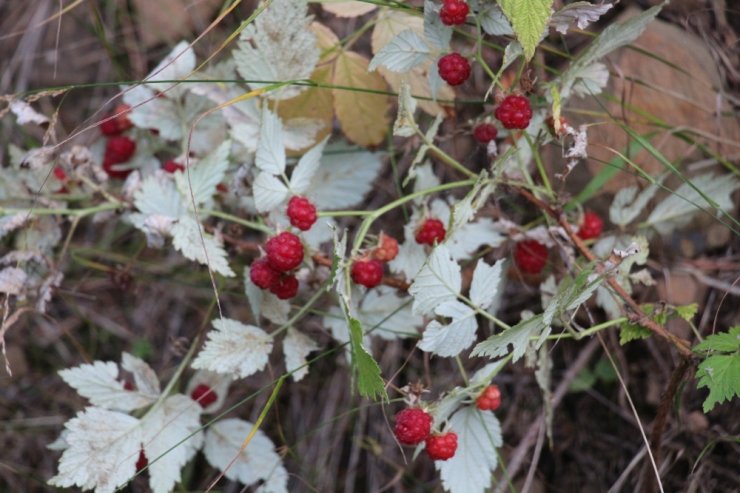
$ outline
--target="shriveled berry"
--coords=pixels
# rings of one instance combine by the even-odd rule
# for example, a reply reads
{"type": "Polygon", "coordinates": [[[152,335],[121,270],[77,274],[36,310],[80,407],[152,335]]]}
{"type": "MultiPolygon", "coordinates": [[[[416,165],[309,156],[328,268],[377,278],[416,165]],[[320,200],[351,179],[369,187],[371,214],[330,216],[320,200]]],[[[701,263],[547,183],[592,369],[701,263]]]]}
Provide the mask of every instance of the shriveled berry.
{"type": "Polygon", "coordinates": [[[285,300],[295,297],[298,291],[299,283],[295,276],[291,274],[292,275],[281,275],[277,280],[277,281],[270,286],[269,290],[280,299],[285,300]]]}
{"type": "Polygon", "coordinates": [[[218,397],[216,393],[211,389],[211,387],[205,384],[198,384],[195,388],[191,393],[191,399],[199,403],[202,408],[205,408],[217,401],[218,397]]]}
{"type": "Polygon", "coordinates": [[[450,431],[446,433],[442,434],[431,435],[426,438],[426,450],[429,457],[433,460],[448,460],[454,456],[458,445],[456,433],[450,431]]]}
{"type": "Polygon", "coordinates": [[[497,131],[496,127],[492,124],[488,123],[481,123],[474,128],[473,135],[476,140],[481,144],[486,145],[497,137],[497,131]]]}
{"type": "Polygon", "coordinates": [[[442,23],[448,26],[459,25],[464,24],[470,8],[466,2],[459,0],[445,0],[445,1],[439,13],[442,23]]]}
{"type": "Polygon", "coordinates": [[[262,289],[268,289],[279,280],[280,273],[273,268],[269,263],[267,259],[263,257],[253,262],[250,268],[250,280],[257,286],[262,289]]]}
{"type": "Polygon", "coordinates": [[[174,160],[170,159],[165,162],[162,167],[163,170],[168,173],[173,174],[178,171],[184,171],[184,166],[178,163],[174,160]]]}
{"type": "Polygon", "coordinates": [[[379,260],[373,259],[368,259],[366,260],[358,260],[353,263],[351,269],[351,275],[353,282],[364,286],[368,288],[372,288],[377,286],[382,282],[383,274],[383,265],[379,260]]]}
{"type": "Polygon", "coordinates": [[[499,387],[496,385],[488,385],[483,391],[476,400],[476,405],[479,410],[489,410],[494,411],[500,407],[501,401],[501,393],[499,387]]]}
{"type": "Polygon", "coordinates": [[[515,261],[520,270],[526,273],[533,274],[539,274],[547,263],[548,251],[546,246],[535,240],[527,240],[517,243],[515,250],[515,261]]]}
{"type": "Polygon", "coordinates": [[[288,232],[283,232],[267,241],[265,245],[265,250],[267,254],[267,260],[272,268],[282,272],[286,272],[294,269],[300,265],[304,256],[304,249],[300,239],[295,234],[288,232]]]}
{"type": "Polygon", "coordinates": [[[529,99],[521,95],[507,95],[499,105],[495,111],[494,115],[503,125],[506,129],[523,129],[527,128],[532,117],[532,111],[529,99]]]}
{"type": "Polygon", "coordinates": [[[583,220],[577,233],[577,234],[581,239],[586,240],[596,238],[600,236],[603,230],[604,223],[599,215],[591,211],[587,211],[584,215],[583,220]]]}
{"type": "Polygon", "coordinates": [[[382,262],[388,262],[394,259],[398,254],[399,248],[398,241],[393,237],[381,232],[379,238],[378,245],[372,252],[372,257],[382,262]]]}
{"type": "Polygon", "coordinates": [[[148,459],[143,449],[141,449],[140,452],[139,456],[135,465],[137,474],[139,472],[140,472],[148,466],[148,459]]]}
{"type": "Polygon", "coordinates": [[[450,53],[440,58],[438,62],[438,70],[440,77],[452,86],[456,86],[462,84],[470,77],[471,69],[470,65],[467,59],[457,53],[450,53]]]}
{"type": "Polygon", "coordinates": [[[431,218],[427,218],[416,231],[415,236],[416,243],[423,244],[432,246],[436,243],[440,243],[444,240],[446,233],[444,225],[439,219],[431,218]]]}
{"type": "Polygon", "coordinates": [[[317,217],[316,207],[314,205],[310,200],[304,197],[294,196],[289,200],[287,208],[287,215],[292,225],[303,231],[309,230],[316,221],[317,217]]]}
{"type": "Polygon", "coordinates": [[[416,445],[420,443],[428,437],[431,431],[432,421],[432,416],[420,408],[406,408],[396,414],[395,419],[394,434],[399,443],[406,445],[416,445]]]}

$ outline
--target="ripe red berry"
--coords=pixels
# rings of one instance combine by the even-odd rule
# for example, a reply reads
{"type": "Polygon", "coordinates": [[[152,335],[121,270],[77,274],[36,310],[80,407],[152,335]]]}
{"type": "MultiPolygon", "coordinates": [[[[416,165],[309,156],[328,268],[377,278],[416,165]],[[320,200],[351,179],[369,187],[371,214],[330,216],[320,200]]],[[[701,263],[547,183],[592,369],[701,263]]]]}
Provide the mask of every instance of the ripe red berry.
{"type": "Polygon", "coordinates": [[[178,163],[174,160],[170,159],[165,162],[162,167],[163,170],[168,173],[173,174],[178,171],[184,171],[184,166],[178,163]]]}
{"type": "Polygon", "coordinates": [[[515,261],[520,270],[526,273],[532,274],[536,274],[540,273],[546,264],[548,255],[548,250],[546,246],[534,240],[527,240],[517,243],[515,250],[515,261]]]}
{"type": "Polygon", "coordinates": [[[529,99],[524,96],[518,95],[507,95],[496,109],[494,114],[497,119],[502,122],[503,126],[508,129],[523,129],[527,128],[532,117],[532,111],[529,99]]]}
{"type": "Polygon", "coordinates": [[[488,123],[481,123],[474,128],[473,135],[476,140],[481,144],[486,145],[497,137],[497,131],[496,127],[492,124],[488,123]]]}
{"type": "Polygon", "coordinates": [[[394,259],[398,254],[399,248],[398,241],[393,237],[381,232],[378,243],[378,245],[372,252],[372,257],[382,262],[388,262],[394,259]]]}
{"type": "Polygon", "coordinates": [[[119,104],[108,117],[110,119],[107,119],[100,124],[100,129],[102,134],[108,136],[116,136],[129,129],[133,126],[128,117],[128,113],[130,112],[130,106],[123,104],[119,104]]]}
{"type": "Polygon", "coordinates": [[[105,157],[102,165],[103,169],[109,177],[117,179],[124,179],[133,171],[130,169],[122,169],[114,168],[114,166],[120,163],[112,159],[105,157]]]}
{"type": "Polygon", "coordinates": [[[295,196],[290,199],[287,208],[287,215],[292,225],[303,231],[309,230],[316,221],[317,217],[316,207],[314,205],[310,200],[304,197],[295,196]]]}
{"type": "Polygon", "coordinates": [[[431,431],[432,421],[432,416],[420,408],[406,408],[396,414],[395,419],[394,434],[399,443],[406,445],[416,445],[420,443],[428,437],[431,431]]]}
{"type": "Polygon", "coordinates": [[[269,263],[267,259],[263,257],[253,262],[250,268],[250,279],[255,285],[262,289],[268,289],[279,280],[280,273],[273,268],[269,263]]]}
{"type": "Polygon", "coordinates": [[[471,72],[471,68],[467,59],[457,53],[451,53],[440,58],[438,62],[438,70],[440,77],[452,86],[456,86],[465,82],[469,77],[471,72]]]}
{"type": "Polygon", "coordinates": [[[600,236],[603,229],[604,223],[599,215],[588,210],[584,215],[583,220],[577,233],[577,234],[581,239],[586,240],[596,238],[600,236]]]}
{"type": "Polygon", "coordinates": [[[114,165],[126,162],[133,156],[136,150],[136,142],[125,136],[117,136],[107,139],[103,165],[104,171],[112,178],[118,178],[122,179],[129,175],[132,170],[123,170],[115,169],[114,165]]]}
{"type": "Polygon", "coordinates": [[[469,11],[469,7],[466,2],[459,0],[445,0],[439,14],[442,23],[448,26],[459,25],[464,24],[469,11]]]}
{"type": "Polygon", "coordinates": [[[282,275],[270,286],[269,290],[280,299],[284,300],[292,298],[297,295],[299,284],[297,278],[293,275],[282,275]]]}
{"type": "Polygon", "coordinates": [[[429,457],[433,460],[448,460],[454,456],[457,448],[457,435],[453,432],[447,432],[447,433],[435,435],[431,435],[426,438],[426,450],[429,457]]]}
{"type": "Polygon", "coordinates": [[[501,401],[501,393],[499,387],[496,385],[488,385],[477,398],[476,403],[477,408],[481,410],[489,410],[494,411],[499,408],[501,401]]]}
{"type": "Polygon", "coordinates": [[[199,403],[202,408],[205,408],[217,401],[218,397],[216,393],[209,386],[205,384],[199,384],[194,389],[191,394],[191,399],[199,403]]]}
{"type": "Polygon", "coordinates": [[[124,390],[130,391],[134,391],[135,390],[135,386],[134,385],[130,380],[127,379],[123,381],[123,386],[124,390]]]}
{"type": "Polygon", "coordinates": [[[415,236],[416,243],[425,244],[432,246],[436,243],[440,243],[444,240],[446,233],[444,225],[439,219],[431,218],[427,218],[416,231],[415,236]]]}
{"type": "Polygon", "coordinates": [[[147,458],[143,449],[141,449],[140,452],[139,456],[135,465],[137,474],[138,473],[140,472],[147,467],[148,463],[148,458],[147,458]]]}
{"type": "Polygon", "coordinates": [[[372,288],[377,286],[382,282],[383,274],[383,265],[379,260],[373,259],[369,259],[365,260],[358,260],[353,263],[351,269],[351,276],[353,281],[368,288],[372,288]]]}
{"type": "Polygon", "coordinates": [[[300,265],[304,256],[304,249],[300,239],[295,234],[288,232],[283,232],[267,241],[265,248],[269,264],[272,268],[281,272],[286,272],[294,269],[300,265]]]}
{"type": "Polygon", "coordinates": [[[67,180],[67,176],[63,168],[59,166],[57,166],[53,169],[53,173],[56,179],[63,182],[67,180]]]}

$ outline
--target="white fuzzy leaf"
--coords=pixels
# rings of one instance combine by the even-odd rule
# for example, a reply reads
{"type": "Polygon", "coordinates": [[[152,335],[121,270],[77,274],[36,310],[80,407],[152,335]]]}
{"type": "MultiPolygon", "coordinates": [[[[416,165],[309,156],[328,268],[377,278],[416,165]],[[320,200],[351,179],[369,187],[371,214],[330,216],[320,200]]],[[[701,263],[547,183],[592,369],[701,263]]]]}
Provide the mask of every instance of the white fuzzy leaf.
{"type": "Polygon", "coordinates": [[[139,420],[126,414],[95,407],[89,407],[67,422],[65,426],[67,432],[64,438],[68,445],[59,460],[58,474],[49,480],[50,485],[60,487],[70,487],[77,486],[84,490],[95,489],[96,493],[111,493],[126,483],[134,476],[141,447],[141,431],[139,427],[139,420]]]}
{"type": "Polygon", "coordinates": [[[452,27],[442,23],[438,11],[435,6],[435,3],[430,0],[424,0],[424,33],[425,37],[436,50],[447,51],[449,46],[452,35],[452,27]]]}
{"type": "Polygon", "coordinates": [[[583,1],[579,1],[565,6],[553,14],[550,20],[550,24],[557,31],[562,34],[567,34],[568,28],[574,23],[578,29],[584,30],[590,24],[596,21],[613,7],[613,4],[602,4],[598,5],[583,1]]]}
{"type": "Polygon", "coordinates": [[[646,224],[653,227],[661,234],[666,234],[690,222],[695,214],[705,209],[730,210],[733,206],[732,193],[740,187],[740,180],[728,175],[716,175],[709,173],[691,179],[691,184],[687,183],[682,184],[677,190],[655,207],[647,219],[646,224]],[[704,195],[712,200],[714,204],[708,203],[696,189],[700,190],[704,195]]]}
{"type": "Polygon", "coordinates": [[[140,212],[146,215],[157,215],[177,219],[187,210],[176,188],[174,183],[167,177],[163,175],[152,175],[144,180],[139,188],[134,195],[134,205],[140,212]]]}
{"type": "Polygon", "coordinates": [[[412,30],[407,28],[396,36],[386,45],[378,51],[371,61],[368,68],[369,71],[374,71],[381,65],[394,72],[406,72],[425,61],[429,53],[429,48],[421,37],[412,30]]]}
{"type": "Polygon", "coordinates": [[[181,394],[174,394],[168,398],[144,417],[141,422],[143,446],[148,462],[149,483],[153,493],[169,493],[180,480],[182,467],[191,459],[200,448],[203,442],[203,435],[200,431],[200,417],[201,409],[200,405],[188,397],[181,394]]]}
{"type": "Polygon", "coordinates": [[[333,14],[338,17],[347,18],[353,18],[361,16],[376,9],[377,5],[361,1],[343,0],[320,0],[319,2],[324,10],[333,14]]]}
{"type": "Polygon", "coordinates": [[[414,314],[428,315],[434,313],[435,308],[448,301],[455,300],[460,291],[462,283],[460,266],[452,259],[446,246],[442,245],[436,247],[428,258],[426,264],[417,275],[413,283],[409,288],[409,292],[414,298],[413,310],[414,314]]]}
{"type": "Polygon", "coordinates": [[[475,406],[465,406],[450,418],[450,427],[458,435],[458,447],[454,456],[446,461],[435,461],[435,467],[440,472],[443,488],[447,491],[453,493],[484,493],[491,486],[492,474],[497,465],[497,449],[503,445],[501,428],[498,420],[493,413],[478,410],[475,406]]]}
{"type": "Polygon", "coordinates": [[[285,170],[286,162],[282,122],[278,116],[265,107],[263,110],[258,144],[256,152],[255,163],[258,168],[273,175],[281,175],[285,170]]]}
{"type": "Polygon", "coordinates": [[[24,288],[28,279],[28,276],[24,270],[16,267],[7,267],[0,271],[0,293],[4,293],[8,295],[19,295],[24,292],[24,288]]]}
{"type": "Polygon", "coordinates": [[[307,357],[310,353],[319,349],[317,343],[304,334],[290,327],[283,341],[283,352],[285,357],[286,371],[293,372],[292,376],[295,382],[299,381],[308,374],[309,367],[305,366],[307,357]]]}
{"type": "Polygon", "coordinates": [[[610,221],[614,224],[621,226],[625,226],[632,222],[645,208],[647,204],[653,197],[658,189],[658,184],[651,184],[638,195],[638,188],[634,186],[624,188],[618,191],[613,200],[609,210],[610,221]]]}
{"type": "Polygon", "coordinates": [[[380,286],[367,292],[355,313],[356,317],[366,329],[366,333],[389,340],[416,335],[416,328],[422,326],[423,318],[411,312],[411,298],[407,296],[399,296],[396,289],[385,286],[380,286]]]}
{"type": "Polygon", "coordinates": [[[216,192],[216,186],[223,181],[229,164],[228,158],[230,153],[231,142],[227,139],[215,149],[187,170],[175,174],[175,180],[179,191],[185,199],[186,203],[191,207],[193,199],[197,205],[201,205],[207,202],[216,192]],[[191,185],[192,187],[192,197],[191,194],[191,185]]]}
{"type": "Polygon", "coordinates": [[[176,101],[166,98],[159,98],[152,88],[144,86],[136,86],[126,90],[123,96],[123,101],[133,108],[128,115],[129,120],[137,127],[156,130],[160,138],[166,140],[177,140],[183,137],[183,125],[176,101]]]}
{"type": "Polygon", "coordinates": [[[563,86],[561,94],[561,99],[569,96],[571,90],[574,95],[581,97],[592,96],[600,94],[607,85],[610,75],[607,66],[600,62],[596,62],[583,67],[578,71],[572,73],[572,86],[563,86]]]}
{"type": "Polygon", "coordinates": [[[306,194],[319,210],[334,210],[352,207],[362,201],[365,195],[373,188],[373,184],[381,168],[381,154],[364,151],[351,151],[327,154],[323,156],[320,166],[316,173],[306,194]]]}
{"type": "Polygon", "coordinates": [[[513,28],[501,9],[498,4],[492,3],[488,3],[483,6],[479,15],[481,26],[487,34],[497,36],[513,36],[514,34],[513,28]]]}
{"type": "Polygon", "coordinates": [[[277,177],[267,172],[260,172],[254,182],[253,187],[255,206],[258,212],[268,212],[276,208],[284,202],[288,195],[289,191],[287,186],[277,177]]]}
{"type": "Polygon", "coordinates": [[[209,265],[212,270],[226,277],[232,277],[236,275],[229,266],[226,252],[220,244],[213,236],[201,231],[201,225],[193,219],[187,216],[182,218],[172,227],[173,243],[175,249],[179,251],[187,258],[198,262],[204,265],[209,265]]]}
{"type": "Polygon", "coordinates": [[[207,431],[203,451],[206,458],[210,465],[224,472],[227,478],[248,485],[254,484],[262,479],[266,482],[255,491],[263,493],[287,493],[288,476],[280,457],[275,451],[274,444],[263,431],[258,429],[245,449],[241,450],[242,443],[250,433],[255,425],[249,422],[238,419],[225,419],[213,424],[207,431]]]}
{"type": "MultiPolygon", "coordinates": [[[[252,89],[258,89],[275,82],[309,79],[319,59],[319,51],[316,41],[316,37],[308,27],[311,19],[307,14],[307,3],[303,0],[274,0],[241,34],[237,49],[233,55],[237,71],[252,89]]],[[[274,99],[286,99],[291,98],[303,91],[306,87],[296,86],[289,86],[267,93],[267,97],[274,99]]]]}
{"type": "Polygon", "coordinates": [[[502,268],[504,260],[497,261],[493,266],[489,265],[481,259],[478,262],[474,271],[470,291],[470,299],[473,304],[485,310],[492,304],[497,294],[502,277],[502,268]]]}
{"type": "Polygon", "coordinates": [[[460,260],[469,258],[482,246],[496,247],[502,244],[507,238],[494,229],[494,222],[489,218],[484,218],[474,222],[468,223],[462,226],[453,233],[445,242],[446,247],[448,248],[451,256],[456,260],[460,260]]]}
{"type": "MultiPolygon", "coordinates": [[[[177,44],[173,49],[152,71],[146,80],[149,81],[170,81],[183,79],[190,75],[195,69],[196,61],[195,53],[187,42],[183,41],[177,44]]],[[[161,84],[147,84],[147,86],[157,90],[163,90],[170,86],[171,82],[161,84]]],[[[186,89],[182,87],[178,87],[170,91],[167,91],[167,95],[179,95],[178,91],[186,89]]]]}
{"type": "Polygon", "coordinates": [[[414,114],[417,104],[415,99],[411,96],[410,87],[404,80],[399,90],[398,107],[398,113],[393,126],[393,135],[401,137],[409,137],[416,134],[417,126],[414,118],[414,114]]]}
{"type": "Polygon", "coordinates": [[[103,408],[124,411],[130,411],[147,406],[155,402],[159,395],[159,391],[150,392],[145,388],[139,388],[135,391],[129,391],[124,388],[124,383],[118,380],[119,373],[118,366],[112,362],[95,361],[90,364],[84,364],[74,368],[58,371],[61,378],[81,395],[89,400],[91,404],[103,408]]]}
{"type": "Polygon", "coordinates": [[[452,318],[449,324],[444,325],[435,320],[429,323],[424,331],[422,339],[417,346],[422,350],[446,357],[456,356],[475,342],[476,337],[477,323],[474,310],[458,301],[454,300],[439,305],[435,311],[436,315],[452,318]]]}
{"type": "Polygon", "coordinates": [[[157,399],[161,391],[159,379],[153,369],[141,359],[125,352],[122,353],[121,367],[132,374],[137,391],[153,399],[157,399]]]}
{"type": "Polygon", "coordinates": [[[293,170],[290,181],[290,189],[296,194],[303,194],[308,190],[312,179],[316,173],[320,165],[324,147],[328,139],[328,137],[312,148],[301,157],[298,163],[293,170]]]}
{"type": "Polygon", "coordinates": [[[537,315],[525,320],[514,326],[490,337],[486,340],[478,344],[473,350],[470,356],[487,356],[491,358],[497,358],[506,356],[509,352],[509,345],[512,345],[513,357],[513,361],[515,362],[524,355],[529,345],[529,341],[530,337],[540,336],[540,341],[549,333],[550,329],[543,321],[542,315],[537,315]]]}
{"type": "Polygon", "coordinates": [[[213,320],[214,330],[209,331],[208,338],[205,345],[191,366],[196,369],[205,369],[219,373],[233,374],[234,376],[243,378],[262,370],[267,363],[269,354],[272,350],[273,341],[271,336],[258,327],[243,324],[235,320],[225,318],[213,320]]]}
{"type": "Polygon", "coordinates": [[[408,239],[399,245],[399,252],[395,259],[388,263],[392,272],[403,274],[407,280],[413,279],[423,266],[426,258],[426,253],[423,245],[418,244],[414,239],[413,234],[405,237],[408,239]]]}

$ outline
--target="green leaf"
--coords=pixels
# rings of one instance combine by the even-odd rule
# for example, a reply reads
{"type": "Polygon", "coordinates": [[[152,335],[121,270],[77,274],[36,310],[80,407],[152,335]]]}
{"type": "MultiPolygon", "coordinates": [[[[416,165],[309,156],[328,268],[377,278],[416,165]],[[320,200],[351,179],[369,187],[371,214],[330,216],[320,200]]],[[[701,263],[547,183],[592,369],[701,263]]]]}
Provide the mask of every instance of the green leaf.
{"type": "Polygon", "coordinates": [[[363,336],[362,324],[356,319],[349,316],[350,340],[353,360],[358,376],[358,389],[361,395],[375,399],[380,398],[387,399],[387,394],[384,387],[384,382],[381,376],[381,371],[377,363],[362,344],[363,336]]]}
{"type": "Polygon", "coordinates": [[[740,350],[740,326],[735,326],[728,331],[708,336],[705,340],[694,347],[694,351],[717,351],[731,353],[740,350]]]}
{"type": "Polygon", "coordinates": [[[647,339],[652,333],[650,330],[638,324],[626,322],[620,326],[620,345],[623,345],[634,340],[647,339]]]}
{"type": "MultiPolygon", "coordinates": [[[[715,355],[708,358],[698,366],[697,376],[699,380],[697,388],[708,387],[710,392],[703,404],[703,409],[705,413],[711,411],[717,403],[721,403],[729,400],[736,396],[740,396],[740,353],[724,355],[715,355]]],[[[736,327],[736,333],[740,333],[740,327],[736,327]]]]}
{"type": "Polygon", "coordinates": [[[550,332],[550,327],[543,322],[543,315],[540,314],[527,319],[512,327],[490,337],[476,346],[472,351],[471,356],[487,356],[491,358],[500,358],[509,355],[509,345],[512,345],[513,361],[515,362],[524,355],[529,345],[530,338],[539,337],[536,345],[538,349],[544,341],[544,339],[550,332]]]}
{"type": "Polygon", "coordinates": [[[548,22],[551,16],[553,0],[499,0],[499,4],[504,13],[511,23],[516,34],[518,40],[522,46],[527,60],[531,59],[547,27],[548,22]]]}
{"type": "Polygon", "coordinates": [[[698,304],[696,303],[685,305],[675,307],[676,314],[680,317],[688,322],[692,320],[698,311],[698,304]]]}

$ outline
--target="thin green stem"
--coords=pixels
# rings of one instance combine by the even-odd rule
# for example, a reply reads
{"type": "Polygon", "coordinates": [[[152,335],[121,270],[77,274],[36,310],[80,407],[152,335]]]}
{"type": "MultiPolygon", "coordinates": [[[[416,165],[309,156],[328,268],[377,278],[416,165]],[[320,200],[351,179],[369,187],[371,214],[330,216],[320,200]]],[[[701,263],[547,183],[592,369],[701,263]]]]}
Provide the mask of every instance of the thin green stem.
{"type": "Polygon", "coordinates": [[[207,215],[216,217],[242,225],[254,230],[260,231],[266,233],[272,233],[272,229],[267,226],[263,224],[243,219],[228,213],[222,211],[214,210],[202,210],[201,212],[207,215]]]}
{"type": "Polygon", "coordinates": [[[351,210],[347,210],[343,211],[322,211],[317,213],[318,217],[351,217],[358,216],[362,217],[371,215],[373,211],[351,210]]]}
{"type": "MultiPolygon", "coordinates": [[[[628,317],[621,317],[616,319],[610,320],[594,326],[588,329],[574,333],[565,333],[550,335],[545,339],[549,340],[574,339],[579,340],[597,333],[606,329],[629,321],[628,317]]],[[[529,340],[539,340],[539,335],[531,338],[529,340]]]]}
{"type": "Polygon", "coordinates": [[[273,338],[294,324],[304,315],[308,312],[311,308],[325,293],[325,286],[320,287],[322,288],[317,289],[313,295],[287,322],[277,329],[270,334],[273,338]]]}
{"type": "Polygon", "coordinates": [[[57,215],[82,217],[105,211],[113,210],[117,209],[120,205],[119,203],[112,203],[108,202],[97,206],[81,209],[66,209],[44,208],[4,208],[0,207],[0,216],[11,215],[19,213],[27,213],[30,215],[57,215]]]}

